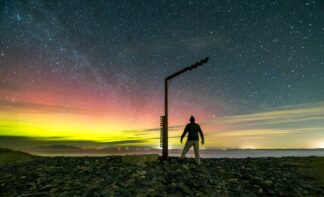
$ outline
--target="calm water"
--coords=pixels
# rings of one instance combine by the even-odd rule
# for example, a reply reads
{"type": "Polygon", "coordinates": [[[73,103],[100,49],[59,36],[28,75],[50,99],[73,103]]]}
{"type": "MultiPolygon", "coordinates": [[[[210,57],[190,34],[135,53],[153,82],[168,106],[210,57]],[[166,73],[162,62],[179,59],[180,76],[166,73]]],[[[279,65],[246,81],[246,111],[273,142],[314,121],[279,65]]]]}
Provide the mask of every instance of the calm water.
{"type": "MultiPolygon", "coordinates": [[[[280,157],[293,156],[297,157],[314,156],[319,156],[324,157],[324,149],[316,149],[314,150],[202,150],[200,154],[202,158],[236,158],[259,157],[280,157]]],[[[162,151],[141,151],[139,152],[134,152],[110,154],[100,153],[101,154],[93,153],[55,153],[48,154],[40,153],[34,153],[35,155],[44,156],[104,156],[115,155],[138,154],[160,154],[162,151]]],[[[178,157],[180,156],[181,150],[174,150],[169,152],[169,156],[173,156],[178,157]]],[[[190,157],[194,157],[192,150],[185,156],[190,157]]]]}
{"type": "MultiPolygon", "coordinates": [[[[314,156],[319,156],[324,157],[324,150],[215,150],[211,152],[202,152],[201,155],[202,158],[238,158],[257,157],[282,157],[293,156],[297,157],[314,156]]],[[[192,157],[195,155],[193,154],[188,154],[188,157],[192,157]]],[[[175,156],[179,156],[179,154],[174,154],[175,156]]]]}

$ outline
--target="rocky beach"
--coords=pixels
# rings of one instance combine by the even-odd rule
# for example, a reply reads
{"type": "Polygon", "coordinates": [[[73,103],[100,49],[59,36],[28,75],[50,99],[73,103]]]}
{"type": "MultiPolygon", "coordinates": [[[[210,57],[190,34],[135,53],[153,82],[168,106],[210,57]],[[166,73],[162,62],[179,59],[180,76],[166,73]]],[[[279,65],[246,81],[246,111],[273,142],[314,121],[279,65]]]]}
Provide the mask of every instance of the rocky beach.
{"type": "Polygon", "coordinates": [[[218,159],[202,159],[202,166],[197,166],[193,159],[182,160],[172,157],[165,161],[156,155],[149,156],[119,156],[97,157],[40,157],[34,156],[30,161],[0,165],[0,196],[109,196],[324,196],[324,188],[312,170],[303,165],[312,160],[323,162],[323,158],[309,157],[296,158],[292,157],[280,158],[255,158],[233,159],[226,158],[218,159]]]}

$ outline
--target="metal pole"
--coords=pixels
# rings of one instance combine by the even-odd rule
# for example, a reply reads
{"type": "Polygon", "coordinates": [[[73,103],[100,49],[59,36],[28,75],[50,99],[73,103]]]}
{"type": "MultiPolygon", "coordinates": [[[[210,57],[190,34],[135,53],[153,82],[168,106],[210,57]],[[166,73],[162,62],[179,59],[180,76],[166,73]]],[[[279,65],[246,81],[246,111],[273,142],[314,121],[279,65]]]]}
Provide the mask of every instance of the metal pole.
{"type": "Polygon", "coordinates": [[[166,78],[164,82],[165,90],[165,104],[164,102],[165,110],[165,119],[163,133],[163,150],[162,157],[163,159],[167,159],[168,157],[168,81],[166,78]]]}

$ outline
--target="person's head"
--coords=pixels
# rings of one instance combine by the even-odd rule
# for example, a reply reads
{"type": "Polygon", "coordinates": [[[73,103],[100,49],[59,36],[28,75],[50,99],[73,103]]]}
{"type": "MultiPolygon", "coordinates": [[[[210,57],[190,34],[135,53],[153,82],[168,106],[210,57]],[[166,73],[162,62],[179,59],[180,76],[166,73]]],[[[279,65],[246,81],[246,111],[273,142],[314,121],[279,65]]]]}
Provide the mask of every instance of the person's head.
{"type": "Polygon", "coordinates": [[[195,122],[195,120],[194,116],[192,116],[191,115],[190,120],[191,123],[195,122]]]}

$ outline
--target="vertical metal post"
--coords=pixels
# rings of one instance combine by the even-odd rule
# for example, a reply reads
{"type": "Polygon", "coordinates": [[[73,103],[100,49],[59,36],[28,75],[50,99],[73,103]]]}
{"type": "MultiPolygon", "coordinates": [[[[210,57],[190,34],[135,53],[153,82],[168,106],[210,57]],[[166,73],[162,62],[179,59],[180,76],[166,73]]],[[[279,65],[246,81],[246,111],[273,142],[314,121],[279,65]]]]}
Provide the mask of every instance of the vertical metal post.
{"type": "Polygon", "coordinates": [[[165,93],[164,91],[165,97],[164,101],[165,101],[164,105],[165,109],[165,119],[163,133],[163,144],[162,157],[163,159],[167,159],[168,157],[168,81],[169,80],[165,79],[164,83],[165,89],[165,93]]]}

